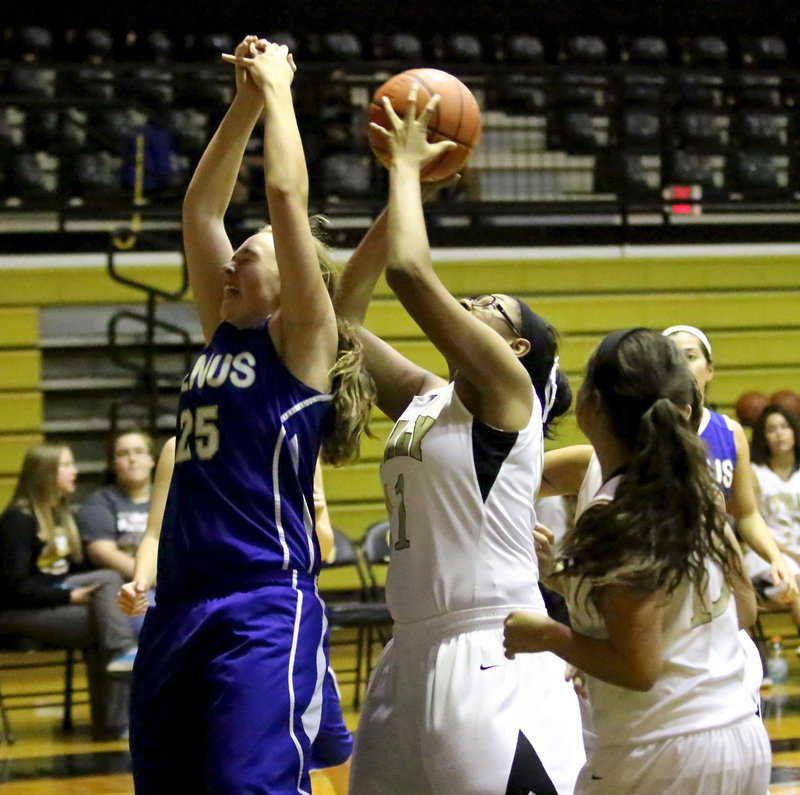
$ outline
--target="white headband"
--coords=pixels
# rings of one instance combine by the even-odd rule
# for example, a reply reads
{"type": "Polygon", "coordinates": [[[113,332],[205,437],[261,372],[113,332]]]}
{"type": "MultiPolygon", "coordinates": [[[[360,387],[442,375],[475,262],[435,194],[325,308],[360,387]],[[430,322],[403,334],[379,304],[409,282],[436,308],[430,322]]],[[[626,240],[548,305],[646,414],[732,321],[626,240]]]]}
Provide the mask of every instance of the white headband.
{"type": "Polygon", "coordinates": [[[557,376],[559,368],[559,356],[556,355],[544,390],[545,404],[543,410],[543,422],[546,422],[549,414],[555,402],[557,391],[557,376]]]}
{"type": "Polygon", "coordinates": [[[688,333],[694,336],[702,342],[706,349],[709,361],[712,359],[712,349],[707,337],[703,332],[695,327],[687,325],[676,325],[665,329],[662,333],[663,335],[668,337],[676,333],[683,332],[688,333]]]}

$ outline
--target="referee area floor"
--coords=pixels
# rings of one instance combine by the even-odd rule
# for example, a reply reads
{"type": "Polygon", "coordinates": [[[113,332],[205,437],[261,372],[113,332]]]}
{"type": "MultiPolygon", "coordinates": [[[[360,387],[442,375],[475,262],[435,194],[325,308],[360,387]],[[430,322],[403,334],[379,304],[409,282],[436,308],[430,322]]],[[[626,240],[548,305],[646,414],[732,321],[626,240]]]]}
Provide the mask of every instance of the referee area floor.
{"type": "MultiPolygon", "coordinates": [[[[74,707],[75,728],[67,734],[60,730],[61,711],[58,706],[13,710],[10,715],[15,741],[12,745],[0,744],[0,791],[8,795],[133,795],[133,790],[127,742],[91,742],[87,705],[74,707]]],[[[793,630],[787,614],[770,614],[761,618],[765,636],[781,635],[789,668],[788,680],[762,690],[764,720],[771,740],[773,753],[771,795],[800,795],[800,660],[794,649],[800,645],[800,638],[793,630]]],[[[353,687],[345,682],[341,686],[346,722],[351,730],[357,731],[358,712],[352,709],[353,687]]],[[[343,671],[353,664],[347,646],[332,648],[334,668],[343,671]]],[[[335,795],[323,774],[314,773],[312,777],[314,795],[335,795]]],[[[58,673],[48,675],[47,669],[41,669],[37,675],[36,688],[50,684],[56,690],[60,684],[58,673]]],[[[4,688],[14,688],[7,671],[3,680],[4,688]]]]}

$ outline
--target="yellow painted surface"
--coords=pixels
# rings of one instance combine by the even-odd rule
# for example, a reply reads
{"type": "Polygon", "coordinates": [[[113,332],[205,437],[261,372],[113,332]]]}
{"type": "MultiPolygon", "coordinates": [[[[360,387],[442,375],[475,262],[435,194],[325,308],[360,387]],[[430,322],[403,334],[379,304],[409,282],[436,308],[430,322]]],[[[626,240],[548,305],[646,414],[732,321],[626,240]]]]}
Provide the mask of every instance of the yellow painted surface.
{"type": "Polygon", "coordinates": [[[39,431],[42,423],[42,397],[40,392],[26,391],[22,392],[0,392],[0,432],[14,432],[39,431]]]}
{"type": "Polygon", "coordinates": [[[0,307],[0,348],[11,348],[34,347],[38,345],[39,336],[38,329],[38,310],[34,307],[0,307]]]}
{"type": "Polygon", "coordinates": [[[19,472],[26,451],[33,445],[39,443],[43,440],[42,434],[14,434],[0,435],[0,474],[14,476],[19,472]]]}
{"type": "Polygon", "coordinates": [[[39,388],[41,379],[41,353],[37,348],[18,350],[0,350],[0,390],[27,390],[39,388]]]}
{"type": "Polygon", "coordinates": [[[0,511],[2,511],[9,502],[11,498],[16,485],[17,477],[10,475],[0,475],[0,511]]]}
{"type": "MultiPolygon", "coordinates": [[[[31,305],[42,306],[64,304],[83,304],[125,302],[138,302],[142,300],[142,291],[114,282],[103,267],[75,267],[63,266],[31,269],[4,269],[3,274],[3,287],[0,304],[7,306],[31,305]]],[[[168,291],[177,290],[180,285],[180,272],[179,267],[137,266],[120,267],[120,272],[125,276],[168,291]]]]}

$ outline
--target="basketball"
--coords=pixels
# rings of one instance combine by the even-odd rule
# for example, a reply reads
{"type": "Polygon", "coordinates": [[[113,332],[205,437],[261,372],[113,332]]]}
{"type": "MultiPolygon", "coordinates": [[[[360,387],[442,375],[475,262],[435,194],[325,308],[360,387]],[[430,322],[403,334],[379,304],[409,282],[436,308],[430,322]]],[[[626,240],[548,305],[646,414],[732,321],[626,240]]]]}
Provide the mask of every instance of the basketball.
{"type": "Polygon", "coordinates": [[[771,404],[777,405],[795,417],[800,418],[800,395],[790,390],[779,390],[771,395],[769,399],[771,404]]]}
{"type": "Polygon", "coordinates": [[[743,426],[752,428],[763,411],[770,403],[770,399],[765,394],[755,391],[749,391],[742,394],[737,400],[735,405],[735,409],[737,417],[743,426]]]}
{"type": "MultiPolygon", "coordinates": [[[[467,86],[454,76],[441,70],[430,68],[409,69],[393,76],[375,91],[369,109],[368,120],[388,130],[393,129],[381,101],[384,96],[388,97],[396,113],[402,118],[406,110],[409,91],[415,83],[418,87],[417,104],[417,117],[421,114],[431,96],[439,93],[440,101],[430,118],[428,140],[433,143],[445,140],[454,141],[458,146],[443,153],[425,166],[420,174],[423,181],[437,181],[449,178],[463,169],[480,140],[482,128],[481,114],[477,101],[467,86]]],[[[379,161],[388,168],[392,162],[386,138],[379,132],[368,126],[368,141],[373,152],[379,161]]]]}

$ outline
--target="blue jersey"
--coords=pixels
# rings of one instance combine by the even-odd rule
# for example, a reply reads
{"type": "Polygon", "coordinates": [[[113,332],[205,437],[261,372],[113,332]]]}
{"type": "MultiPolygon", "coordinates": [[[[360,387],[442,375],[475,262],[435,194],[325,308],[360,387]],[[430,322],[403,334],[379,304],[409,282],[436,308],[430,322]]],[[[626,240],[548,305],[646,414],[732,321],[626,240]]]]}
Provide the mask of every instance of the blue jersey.
{"type": "Polygon", "coordinates": [[[331,409],[332,395],[323,394],[295,379],[279,358],[265,324],[253,329],[240,329],[223,322],[183,382],[179,404],[175,468],[167,503],[159,547],[157,599],[214,596],[261,587],[265,577],[295,570],[316,574],[320,563],[313,516],[313,476],[323,431],[331,409]]]}
{"type": "Polygon", "coordinates": [[[707,458],[712,471],[712,475],[727,501],[730,495],[737,456],[732,424],[728,417],[704,408],[699,434],[705,443],[707,450],[707,458]]]}

